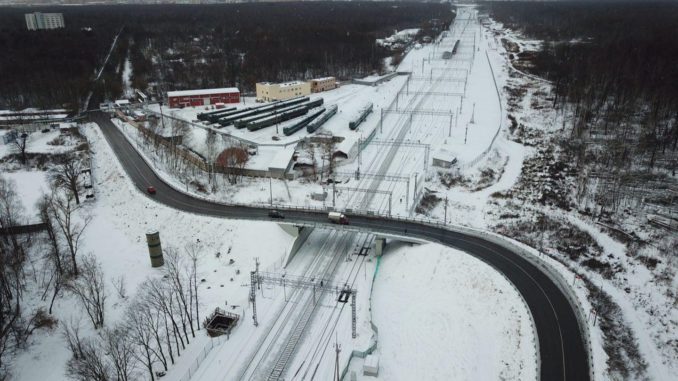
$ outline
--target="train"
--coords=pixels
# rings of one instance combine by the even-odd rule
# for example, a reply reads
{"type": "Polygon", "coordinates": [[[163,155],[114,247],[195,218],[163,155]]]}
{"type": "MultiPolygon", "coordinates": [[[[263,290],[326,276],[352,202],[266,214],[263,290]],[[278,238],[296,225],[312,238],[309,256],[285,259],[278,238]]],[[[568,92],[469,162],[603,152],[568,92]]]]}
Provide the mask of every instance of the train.
{"type": "Polygon", "coordinates": [[[220,118],[216,121],[223,127],[233,124],[237,120],[259,114],[268,111],[272,111],[308,101],[309,101],[310,97],[297,97],[289,100],[276,102],[261,106],[257,106],[245,109],[242,109],[237,112],[220,118]]]}
{"type": "Polygon", "coordinates": [[[287,136],[289,136],[304,128],[305,127],[320,115],[325,112],[325,108],[321,108],[321,109],[304,118],[300,121],[294,125],[283,128],[283,133],[287,136]]]}
{"type": "Polygon", "coordinates": [[[264,113],[259,113],[255,115],[233,121],[234,127],[238,129],[246,128],[249,123],[262,119],[265,119],[273,116],[277,114],[286,112],[304,106],[300,104],[296,104],[294,105],[290,105],[286,107],[276,109],[271,111],[267,111],[264,113]]]}
{"type": "Polygon", "coordinates": [[[305,104],[301,105],[297,108],[262,119],[248,123],[246,127],[249,131],[254,131],[268,127],[276,124],[282,122],[307,114],[310,109],[322,106],[323,102],[323,97],[305,104]]]}
{"type": "Polygon", "coordinates": [[[333,116],[337,113],[339,107],[335,104],[328,107],[324,113],[316,119],[310,122],[306,127],[308,133],[312,133],[314,132],[333,116]]]}
{"type": "Polygon", "coordinates": [[[361,112],[359,116],[354,120],[350,122],[349,123],[349,128],[352,130],[356,130],[362,122],[364,122],[367,117],[373,110],[373,105],[372,103],[368,103],[361,112]]]}
{"type": "Polygon", "coordinates": [[[203,121],[209,121],[211,117],[219,116],[226,113],[231,112],[237,109],[236,107],[228,107],[223,109],[219,109],[214,111],[200,113],[197,115],[197,119],[203,121]]]}

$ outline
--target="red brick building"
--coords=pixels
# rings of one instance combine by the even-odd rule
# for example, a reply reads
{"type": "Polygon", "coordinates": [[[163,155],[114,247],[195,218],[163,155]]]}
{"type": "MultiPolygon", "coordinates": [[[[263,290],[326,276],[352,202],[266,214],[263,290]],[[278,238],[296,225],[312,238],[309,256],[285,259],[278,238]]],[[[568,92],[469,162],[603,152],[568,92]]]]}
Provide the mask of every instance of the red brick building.
{"type": "Polygon", "coordinates": [[[213,105],[217,103],[240,103],[240,91],[236,88],[218,88],[216,89],[188,90],[182,91],[172,91],[167,93],[169,108],[177,108],[213,105]]]}

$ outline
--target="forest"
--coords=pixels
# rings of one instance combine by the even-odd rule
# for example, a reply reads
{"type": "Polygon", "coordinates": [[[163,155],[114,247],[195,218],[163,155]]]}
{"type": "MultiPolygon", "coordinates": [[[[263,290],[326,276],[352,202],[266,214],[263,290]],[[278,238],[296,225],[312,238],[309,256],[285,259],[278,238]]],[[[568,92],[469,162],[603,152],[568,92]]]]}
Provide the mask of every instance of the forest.
{"type": "Polygon", "coordinates": [[[662,213],[671,214],[676,190],[676,171],[678,164],[678,67],[675,63],[678,57],[678,35],[675,31],[678,18],[678,4],[667,2],[528,2],[494,2],[487,6],[489,15],[511,29],[521,32],[529,38],[544,40],[541,50],[533,54],[525,53],[528,63],[520,68],[552,81],[554,89],[553,105],[563,116],[563,139],[560,145],[577,172],[577,203],[582,209],[595,206],[603,213],[616,213],[639,201],[652,204],[662,213]]]}
{"type": "Polygon", "coordinates": [[[120,35],[100,80],[96,84],[96,92],[91,104],[122,96],[124,91],[122,75],[128,58],[132,69],[131,86],[157,96],[168,90],[228,86],[238,86],[244,92],[253,91],[256,81],[280,81],[330,75],[345,79],[382,70],[383,59],[393,53],[375,45],[375,39],[391,35],[395,29],[418,27],[435,35],[446,28],[454,17],[449,4],[406,2],[286,2],[282,3],[250,3],[211,5],[128,5],[44,8],[43,12],[63,12],[67,28],[54,31],[26,31],[23,14],[37,9],[5,8],[0,14],[0,48],[6,54],[0,55],[0,108],[20,109],[26,107],[61,107],[74,108],[93,86],[92,80],[107,54],[116,35],[120,35]],[[432,19],[440,20],[435,26],[432,19]]]}

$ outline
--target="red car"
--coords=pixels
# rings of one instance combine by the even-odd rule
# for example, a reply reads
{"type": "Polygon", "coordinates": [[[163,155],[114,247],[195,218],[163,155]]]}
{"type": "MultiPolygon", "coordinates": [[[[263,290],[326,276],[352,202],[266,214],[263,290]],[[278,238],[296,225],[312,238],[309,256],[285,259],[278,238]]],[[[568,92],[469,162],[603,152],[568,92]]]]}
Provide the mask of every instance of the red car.
{"type": "Polygon", "coordinates": [[[147,192],[150,194],[156,194],[156,190],[155,187],[151,186],[148,186],[147,188],[147,192]]]}

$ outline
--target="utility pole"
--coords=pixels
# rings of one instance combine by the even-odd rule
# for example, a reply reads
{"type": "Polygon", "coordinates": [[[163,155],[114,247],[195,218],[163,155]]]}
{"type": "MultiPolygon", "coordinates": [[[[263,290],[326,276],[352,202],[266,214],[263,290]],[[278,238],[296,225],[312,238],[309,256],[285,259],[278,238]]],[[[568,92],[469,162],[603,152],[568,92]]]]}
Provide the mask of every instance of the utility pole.
{"type": "Polygon", "coordinates": [[[413,205],[417,204],[416,203],[417,187],[417,182],[418,174],[419,173],[415,172],[414,186],[413,195],[413,205]]]}
{"type": "Polygon", "coordinates": [[[473,103],[472,116],[470,122],[472,124],[476,123],[474,122],[475,106],[475,102],[473,103]]]}
{"type": "Polygon", "coordinates": [[[333,376],[333,380],[340,381],[341,381],[339,373],[339,355],[341,351],[341,347],[337,342],[337,340],[335,336],[335,354],[336,352],[335,361],[335,373],[333,376]]]}
{"type": "Polygon", "coordinates": [[[333,187],[333,209],[335,208],[336,204],[336,183],[333,179],[332,183],[333,187]]]}
{"type": "Polygon", "coordinates": [[[447,195],[445,199],[444,210],[444,223],[447,224],[447,217],[448,203],[448,199],[447,195]]]}
{"type": "Polygon", "coordinates": [[[272,177],[269,177],[269,185],[270,201],[270,206],[274,205],[273,204],[272,201],[272,177]]]}
{"type": "Polygon", "coordinates": [[[468,122],[466,125],[465,133],[464,144],[466,144],[467,140],[468,126],[468,122]]]}
{"type": "Polygon", "coordinates": [[[251,274],[251,283],[249,299],[252,305],[252,313],[253,323],[255,327],[258,326],[256,307],[256,288],[257,278],[256,271],[252,271],[251,274]]]}
{"type": "Polygon", "coordinates": [[[452,125],[453,115],[451,112],[450,115],[449,126],[448,137],[451,137],[452,125]]]}

